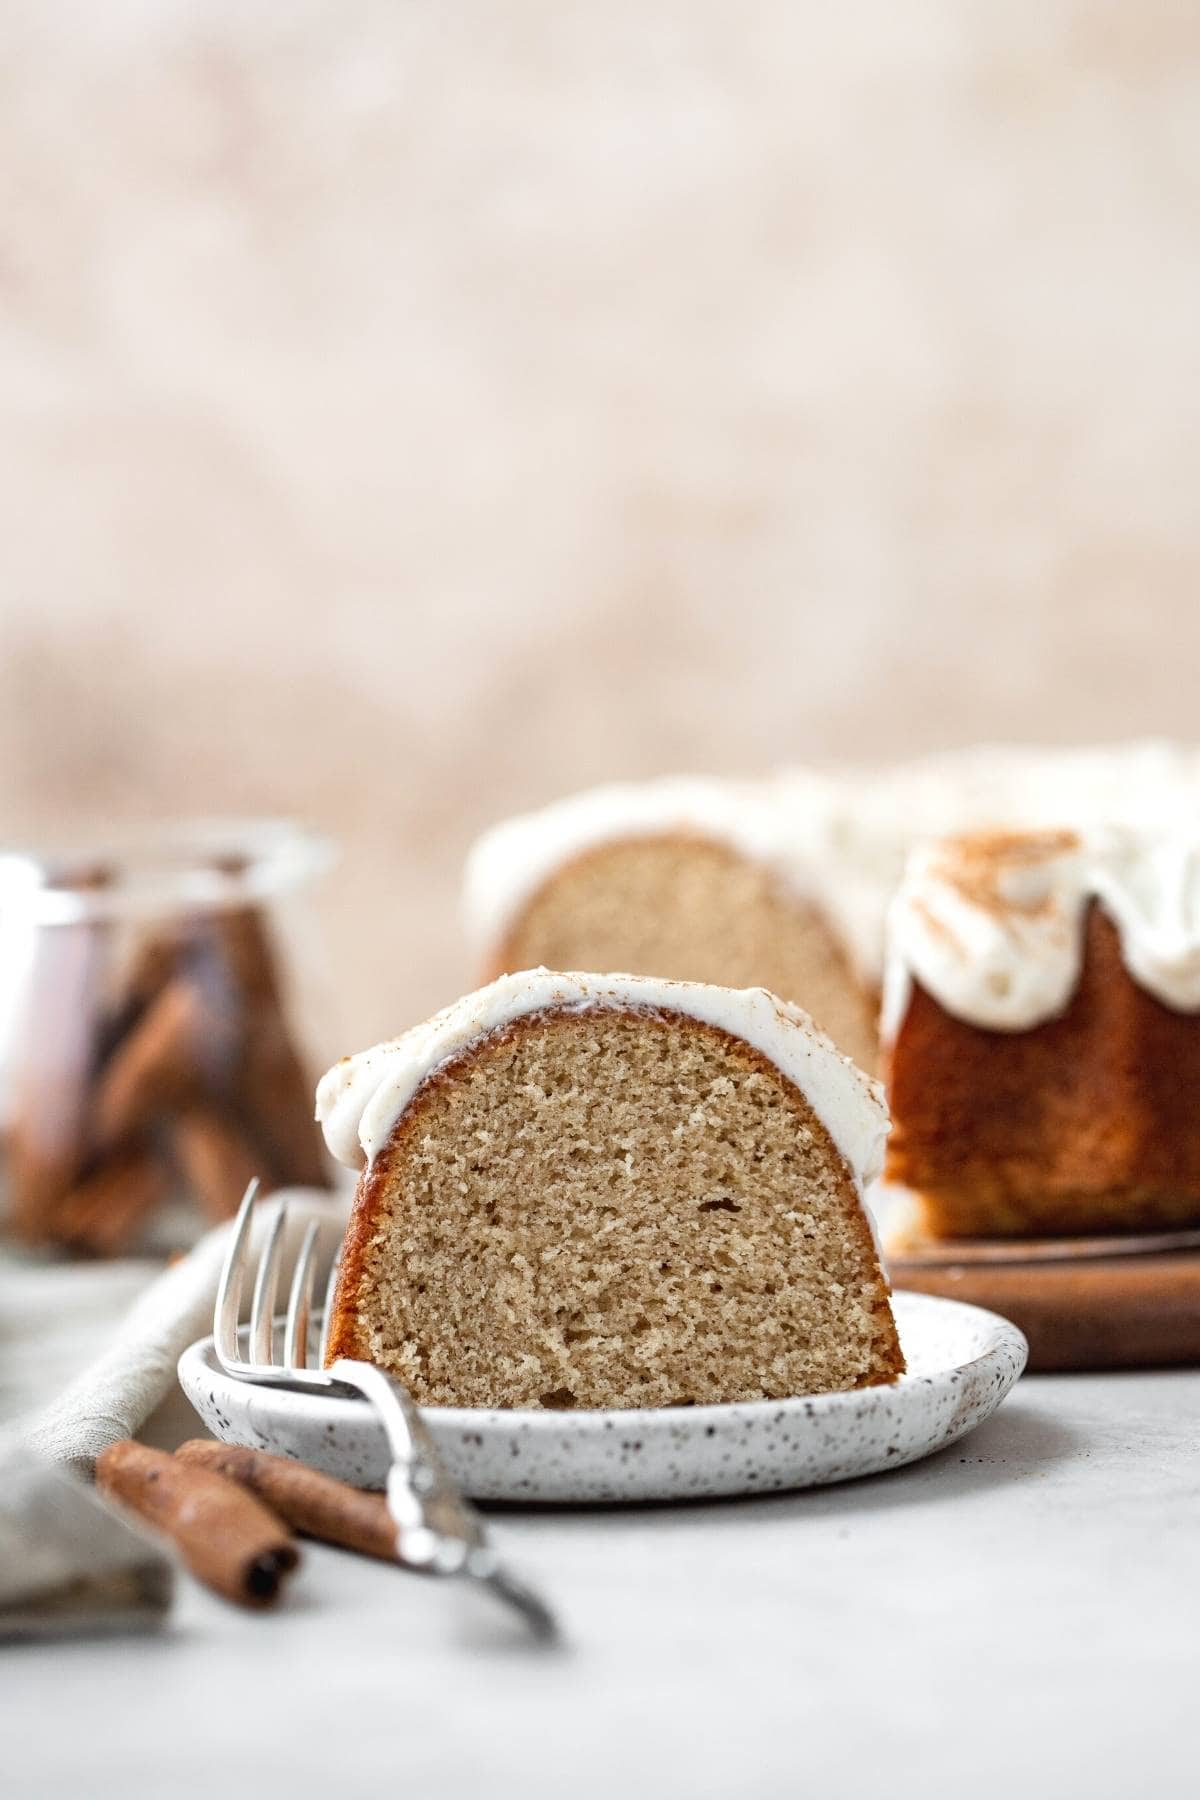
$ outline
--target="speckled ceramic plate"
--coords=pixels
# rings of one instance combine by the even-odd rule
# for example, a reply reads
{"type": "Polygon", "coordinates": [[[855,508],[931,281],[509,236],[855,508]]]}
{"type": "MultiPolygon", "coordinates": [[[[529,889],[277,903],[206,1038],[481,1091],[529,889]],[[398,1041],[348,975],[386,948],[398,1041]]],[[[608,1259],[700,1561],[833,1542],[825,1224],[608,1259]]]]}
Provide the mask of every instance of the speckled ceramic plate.
{"type": "MultiPolygon", "coordinates": [[[[888,1470],[929,1455],[966,1434],[996,1409],[1025,1367],[1027,1344],[1017,1327],[991,1312],[949,1300],[898,1291],[894,1310],[910,1371],[895,1386],[780,1401],[621,1411],[495,1411],[430,1408],[424,1414],[454,1477],[477,1499],[533,1503],[624,1502],[705,1498],[815,1486],[888,1470]]],[[[218,1438],[297,1458],[361,1487],[382,1487],[388,1464],[383,1433],[366,1403],[243,1384],[221,1372],[209,1338],[190,1347],[178,1364],[181,1384],[205,1424],[218,1438]]]]}

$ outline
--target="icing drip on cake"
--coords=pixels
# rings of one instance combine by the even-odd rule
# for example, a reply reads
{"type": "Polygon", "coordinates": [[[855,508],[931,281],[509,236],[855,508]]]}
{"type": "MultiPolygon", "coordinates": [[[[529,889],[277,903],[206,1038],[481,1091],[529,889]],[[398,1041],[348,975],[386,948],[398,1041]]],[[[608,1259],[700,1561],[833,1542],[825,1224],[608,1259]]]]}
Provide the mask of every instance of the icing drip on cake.
{"type": "Polygon", "coordinates": [[[950,1014],[986,1029],[1018,1032],[1063,1012],[1080,978],[1086,908],[1097,901],[1115,925],[1131,979],[1170,1008],[1186,1012],[1200,1010],[1200,827],[1157,833],[1105,826],[1081,832],[995,833],[948,839],[916,849],[888,914],[889,951],[884,993],[883,1035],[892,1039],[903,1021],[914,979],[950,1014]]]}
{"type": "Polygon", "coordinates": [[[675,1013],[721,1028],[767,1057],[801,1091],[846,1163],[859,1193],[880,1173],[888,1121],[880,1087],[844,1058],[804,1012],[759,988],[739,990],[626,975],[595,976],[538,969],[504,977],[463,998],[400,1037],[342,1060],[326,1073],[318,1086],[316,1115],[332,1155],[352,1168],[373,1161],[422,1081],[472,1043],[518,1018],[546,1010],[586,1011],[597,1007],[675,1013]]]}

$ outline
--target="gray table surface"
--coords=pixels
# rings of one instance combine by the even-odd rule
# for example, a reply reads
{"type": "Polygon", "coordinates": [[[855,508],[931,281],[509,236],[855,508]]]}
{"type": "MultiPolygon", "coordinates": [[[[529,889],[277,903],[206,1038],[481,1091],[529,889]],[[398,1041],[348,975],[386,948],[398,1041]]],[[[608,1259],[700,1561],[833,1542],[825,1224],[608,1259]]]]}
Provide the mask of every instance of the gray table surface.
{"type": "Polygon", "coordinates": [[[362,1793],[408,1799],[524,1796],[861,1796],[880,1780],[891,1800],[917,1796],[1196,1796],[1200,1782],[1200,1373],[1024,1378],[995,1419],[930,1461],[856,1484],[788,1496],[676,1508],[496,1513],[495,1531],[556,1596],[570,1625],[570,1647],[551,1654],[526,1647],[484,1601],[315,1545],[284,1609],[271,1617],[246,1617],[185,1582],[171,1627],[159,1638],[67,1643],[0,1651],[3,1793],[8,1800],[287,1792],[290,1800],[362,1793]]]}

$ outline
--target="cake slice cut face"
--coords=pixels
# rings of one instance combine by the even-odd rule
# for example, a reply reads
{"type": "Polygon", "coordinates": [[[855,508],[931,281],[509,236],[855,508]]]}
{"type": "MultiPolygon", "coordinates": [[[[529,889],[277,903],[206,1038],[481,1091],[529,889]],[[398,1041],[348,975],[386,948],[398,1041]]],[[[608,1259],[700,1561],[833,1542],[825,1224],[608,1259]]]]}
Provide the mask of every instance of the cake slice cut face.
{"type": "Polygon", "coordinates": [[[468,918],[486,977],[541,965],[561,970],[619,970],[731,987],[762,986],[797,1003],[863,1068],[876,1063],[878,985],[858,973],[820,897],[816,875],[822,861],[815,843],[797,842],[789,823],[804,816],[815,839],[830,804],[826,788],[796,776],[756,787],[713,780],[677,779],[591,791],[495,828],[474,848],[465,890],[468,918]]]}
{"type": "Polygon", "coordinates": [[[728,846],[697,835],[674,834],[613,842],[580,854],[549,876],[511,925],[495,955],[496,971],[542,963],[555,968],[612,968],[731,986],[760,985],[802,1003],[845,1053],[866,1069],[874,1066],[877,1053],[873,998],[856,977],[818,907],[786,889],[770,866],[728,846]]]}
{"type": "Polygon", "coordinates": [[[490,1407],[632,1407],[759,1399],[842,1390],[895,1380],[904,1366],[861,1185],[878,1169],[887,1120],[876,1090],[799,1013],[760,990],[732,992],[693,983],[533,972],[497,981],[407,1036],[338,1065],[321,1083],[318,1108],[333,1152],[362,1170],[335,1300],[329,1354],[361,1357],[398,1374],[421,1404],[490,1407]]]}

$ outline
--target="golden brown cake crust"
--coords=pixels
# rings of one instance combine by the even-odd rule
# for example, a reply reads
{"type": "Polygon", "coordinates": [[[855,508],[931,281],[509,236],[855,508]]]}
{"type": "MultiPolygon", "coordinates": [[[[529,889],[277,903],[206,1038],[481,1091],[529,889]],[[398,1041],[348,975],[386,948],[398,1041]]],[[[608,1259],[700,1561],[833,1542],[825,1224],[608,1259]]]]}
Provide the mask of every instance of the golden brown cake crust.
{"type": "Polygon", "coordinates": [[[920,1196],[928,1234],[943,1237],[1054,1235],[1149,1230],[1200,1221],[1200,1015],[1173,1011],[1135,984],[1124,965],[1117,931],[1098,903],[1087,912],[1082,976],[1065,1012],[1029,1030],[1005,1032],[980,1029],[949,1014],[916,983],[888,1058],[888,1091],[893,1120],[885,1173],[920,1196]]]}
{"type": "MultiPolygon", "coordinates": [[[[684,1032],[696,1043],[705,1044],[745,1075],[764,1078],[784,1093],[795,1115],[797,1132],[829,1175],[826,1199],[836,1207],[838,1227],[848,1245],[846,1268],[857,1271],[871,1348],[857,1377],[844,1385],[867,1385],[894,1380],[905,1367],[871,1230],[843,1160],[797,1088],[769,1060],[746,1043],[713,1026],[677,1016],[603,1008],[591,1016],[549,1011],[527,1015],[483,1037],[423,1081],[372,1164],[361,1175],[345,1242],[326,1359],[348,1356],[390,1364],[380,1353],[378,1283],[383,1238],[406,1204],[402,1190],[415,1160],[424,1155],[479,1069],[495,1054],[519,1054],[522,1046],[565,1032],[587,1031],[590,1016],[603,1020],[606,1030],[622,1019],[684,1032]]],[[[535,1392],[497,1391],[490,1399],[473,1390],[460,1400],[426,1383],[424,1350],[415,1361],[394,1366],[422,1404],[571,1404],[575,1401],[535,1392]]],[[[424,1327],[405,1322],[410,1333],[435,1333],[446,1317],[426,1308],[424,1327]]],[[[510,1173],[508,1181],[519,1229],[523,1192],[510,1173]]],[[[590,1391],[581,1404],[635,1404],[627,1398],[611,1402],[590,1391]]],[[[744,1395],[706,1392],[677,1398],[723,1399],[744,1395]]],[[[480,1203],[470,1196],[462,1204],[477,1222],[480,1203]]],[[[668,1404],[671,1394],[650,1392],[645,1403],[668,1404]]],[[[713,1226],[730,1224],[718,1200],[713,1226]]],[[[518,1252],[535,1255],[529,1244],[518,1244],[518,1252]]],[[[591,1205],[591,1193],[583,1188],[585,1207],[591,1205]]],[[[414,1223],[428,1223],[423,1211],[414,1223]]]]}

